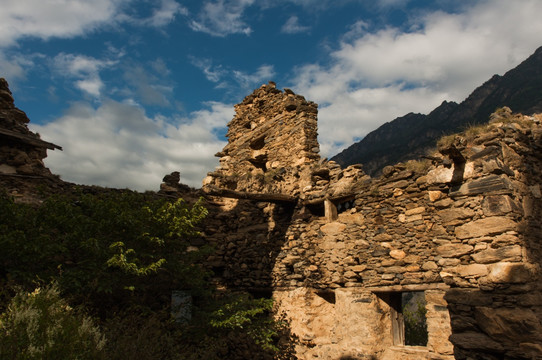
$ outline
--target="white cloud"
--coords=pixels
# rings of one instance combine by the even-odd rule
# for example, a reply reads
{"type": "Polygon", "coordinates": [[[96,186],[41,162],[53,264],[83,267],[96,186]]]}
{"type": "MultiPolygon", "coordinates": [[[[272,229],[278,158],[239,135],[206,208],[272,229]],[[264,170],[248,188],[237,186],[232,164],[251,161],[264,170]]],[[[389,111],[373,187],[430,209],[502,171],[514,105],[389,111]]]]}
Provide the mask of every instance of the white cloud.
{"type": "Polygon", "coordinates": [[[254,73],[250,74],[240,71],[232,71],[235,79],[243,89],[248,89],[253,87],[260,83],[265,82],[265,83],[273,78],[275,75],[274,67],[271,65],[261,65],[254,73]]]}
{"type": "Polygon", "coordinates": [[[214,65],[212,59],[200,58],[193,57],[190,57],[191,63],[202,71],[207,79],[208,80],[215,83],[219,82],[223,77],[227,75],[228,71],[224,69],[221,65],[214,65]]]}
{"type": "Polygon", "coordinates": [[[245,9],[253,4],[256,0],[218,0],[214,2],[207,1],[203,7],[197,19],[190,22],[190,27],[195,31],[203,32],[214,36],[223,37],[232,34],[242,34],[249,35],[253,30],[246,24],[242,18],[245,9]]]}
{"type": "Polygon", "coordinates": [[[152,26],[159,27],[165,26],[174,20],[177,14],[187,15],[188,13],[187,9],[179,4],[174,0],[161,0],[160,7],[154,10],[152,15],[147,19],[144,20],[144,23],[152,26]]]}
{"type": "Polygon", "coordinates": [[[151,63],[150,69],[140,64],[133,64],[126,67],[123,77],[131,86],[129,89],[125,89],[125,95],[130,96],[137,96],[144,105],[170,106],[170,102],[167,97],[173,92],[173,87],[167,84],[167,82],[164,78],[168,73],[165,63],[158,61],[158,64],[156,61],[151,63]],[[150,70],[156,70],[156,66],[158,66],[156,73],[158,76],[154,75],[150,70]],[[135,94],[132,94],[131,88],[135,89],[135,94]]]}
{"type": "Polygon", "coordinates": [[[126,0],[27,0],[23,1],[17,0],[3,0],[0,13],[0,46],[13,45],[19,38],[29,36],[44,39],[55,37],[67,38],[77,36],[89,31],[93,31],[101,24],[112,21],[120,5],[126,2],[126,0]]]}
{"type": "Polygon", "coordinates": [[[33,59],[29,58],[28,56],[24,56],[20,54],[9,55],[0,50],[0,76],[10,80],[11,81],[18,79],[24,79],[26,76],[26,70],[24,69],[31,67],[34,63],[33,59]]]}
{"type": "Polygon", "coordinates": [[[34,37],[46,40],[52,38],[71,38],[89,33],[105,27],[125,22],[145,26],[162,27],[172,22],[178,14],[188,15],[187,9],[174,0],[162,0],[154,6],[150,15],[141,19],[129,15],[122,11],[133,9],[140,0],[6,0],[2,0],[0,15],[0,47],[16,45],[18,40],[25,37],[34,37]]]}
{"type": "Polygon", "coordinates": [[[46,139],[62,146],[64,151],[50,151],[46,163],[53,173],[60,174],[64,180],[82,184],[90,184],[140,190],[158,190],[162,177],[174,171],[181,171],[181,182],[198,187],[208,171],[212,170],[219,163],[212,156],[226,144],[212,133],[224,127],[233,115],[232,105],[213,102],[206,104],[207,108],[193,113],[187,118],[168,119],[162,116],[148,117],[142,108],[129,103],[121,103],[108,100],[96,108],[87,103],[75,103],[62,117],[45,125],[31,125],[32,130],[40,133],[46,139]]]}
{"type": "Polygon", "coordinates": [[[100,71],[105,68],[111,67],[117,64],[117,60],[102,60],[87,56],[78,54],[71,54],[61,53],[53,58],[52,63],[55,72],[60,76],[65,77],[74,81],[74,86],[85,93],[97,98],[101,96],[101,91],[104,85],[100,75],[100,71]]]}
{"type": "Polygon", "coordinates": [[[308,26],[303,26],[299,24],[299,20],[297,16],[291,16],[281,28],[281,32],[291,34],[308,32],[311,28],[308,26]]]}
{"type": "Polygon", "coordinates": [[[535,0],[520,0],[512,2],[505,0],[488,0],[477,2],[457,13],[432,12],[411,20],[416,30],[406,32],[390,27],[370,33],[364,23],[355,24],[336,50],[331,53],[331,65],[307,64],[294,69],[297,75],[293,86],[297,92],[320,104],[319,131],[323,155],[328,156],[351,144],[357,138],[361,138],[384,123],[409,112],[428,112],[445,100],[461,101],[478,86],[496,73],[502,74],[530,55],[540,45],[542,2],[535,0]]]}

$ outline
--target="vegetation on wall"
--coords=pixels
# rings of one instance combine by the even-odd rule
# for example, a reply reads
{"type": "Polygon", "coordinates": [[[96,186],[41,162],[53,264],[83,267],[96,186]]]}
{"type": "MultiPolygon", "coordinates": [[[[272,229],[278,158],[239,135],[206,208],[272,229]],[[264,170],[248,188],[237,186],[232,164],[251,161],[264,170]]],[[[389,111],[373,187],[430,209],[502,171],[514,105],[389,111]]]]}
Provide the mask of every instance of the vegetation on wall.
{"type": "Polygon", "coordinates": [[[0,340],[2,355],[13,359],[48,358],[59,351],[81,351],[79,358],[99,358],[120,359],[132,354],[139,359],[213,358],[236,343],[226,339],[244,339],[255,346],[249,349],[270,356],[278,351],[276,344],[283,326],[272,319],[272,304],[270,300],[253,299],[245,295],[227,298],[216,293],[209,280],[210,274],[200,263],[213,250],[207,246],[193,247],[190,243],[199,236],[197,227],[207,214],[202,199],[189,206],[184,200],[171,201],[150,195],[124,191],[93,195],[81,192],[75,195],[49,197],[39,207],[16,203],[6,195],[0,195],[0,296],[0,340]],[[188,324],[177,324],[170,315],[171,293],[178,290],[190,293],[194,301],[194,319],[188,324]],[[37,333],[51,334],[49,338],[38,337],[37,333]],[[218,348],[209,345],[209,341],[222,345],[218,348]]]}

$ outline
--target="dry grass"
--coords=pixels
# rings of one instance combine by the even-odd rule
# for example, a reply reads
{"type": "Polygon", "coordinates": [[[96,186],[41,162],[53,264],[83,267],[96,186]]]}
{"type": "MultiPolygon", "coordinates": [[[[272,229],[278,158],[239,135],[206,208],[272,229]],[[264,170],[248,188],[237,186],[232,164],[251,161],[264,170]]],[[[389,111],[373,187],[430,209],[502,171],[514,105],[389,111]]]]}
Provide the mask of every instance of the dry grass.
{"type": "Polygon", "coordinates": [[[432,165],[431,161],[428,159],[423,159],[421,160],[410,160],[406,162],[406,169],[414,172],[415,173],[422,174],[427,172],[432,165]]]}

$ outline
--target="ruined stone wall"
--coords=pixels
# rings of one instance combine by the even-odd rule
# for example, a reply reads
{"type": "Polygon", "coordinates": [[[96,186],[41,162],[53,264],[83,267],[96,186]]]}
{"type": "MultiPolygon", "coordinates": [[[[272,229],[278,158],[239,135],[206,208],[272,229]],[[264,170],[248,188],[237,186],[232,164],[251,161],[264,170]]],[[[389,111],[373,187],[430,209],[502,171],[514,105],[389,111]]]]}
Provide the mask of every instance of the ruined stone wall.
{"type": "MultiPolygon", "coordinates": [[[[398,351],[381,337],[383,324],[367,316],[363,322],[354,314],[363,314],[373,306],[373,313],[386,313],[380,294],[389,292],[426,291],[429,337],[425,356],[445,356],[454,354],[455,358],[534,358],[541,356],[542,330],[540,279],[541,246],[539,184],[540,174],[541,117],[509,117],[496,122],[476,135],[457,136],[443,152],[452,147],[462,155],[463,161],[452,162],[446,155],[428,171],[418,172],[415,163],[387,168],[384,177],[360,183],[353,207],[342,212],[333,221],[323,216],[294,220],[286,235],[289,240],[283,247],[273,273],[276,289],[283,289],[278,297],[289,311],[295,314],[288,299],[293,288],[306,289],[305,298],[335,292],[336,303],[325,313],[332,313],[325,327],[306,319],[297,321],[297,331],[307,339],[307,355],[332,356],[336,351],[356,355],[372,353],[381,358],[399,358],[398,351]],[[323,341],[326,332],[334,328],[348,329],[349,335],[338,336],[349,341],[323,341]],[[357,310],[342,319],[336,314],[355,303],[357,310]],[[318,336],[310,335],[314,328],[324,331],[318,336]],[[372,336],[366,334],[367,325],[374,327],[372,336]],[[455,349],[446,341],[449,334],[455,349]],[[357,302],[358,296],[365,297],[365,301],[357,302]],[[352,333],[357,340],[352,346],[352,333]]],[[[400,352],[402,356],[414,348],[404,347],[400,352]]],[[[416,352],[407,358],[421,358],[423,354],[416,352]]],[[[312,305],[307,305],[302,312],[309,313],[312,305]]]]}
{"type": "Polygon", "coordinates": [[[17,198],[26,198],[22,200],[32,202],[34,192],[39,185],[43,185],[55,187],[60,183],[58,177],[54,176],[44,164],[43,160],[47,155],[47,149],[53,150],[62,148],[54,144],[41,140],[39,136],[28,129],[27,124],[29,120],[25,113],[16,107],[6,79],[0,78],[0,184],[4,190],[17,198]]]}
{"type": "MultiPolygon", "coordinates": [[[[288,142],[281,138],[282,150],[275,152],[275,146],[268,148],[265,170],[284,167],[287,181],[281,185],[254,183],[243,173],[236,175],[240,182],[224,181],[233,169],[254,172],[257,166],[250,167],[258,149],[250,149],[252,138],[246,125],[244,135],[234,136],[230,127],[230,142],[222,156],[221,166],[205,183],[259,194],[278,191],[295,196],[296,202],[269,202],[256,200],[218,199],[222,207],[205,231],[207,238],[218,250],[210,260],[225,285],[234,288],[272,290],[279,307],[290,318],[292,328],[299,337],[298,356],[305,359],[375,358],[382,359],[467,359],[535,358],[542,355],[542,298],[540,286],[540,225],[541,133],[540,116],[525,117],[504,111],[495,115],[490,126],[445,139],[431,161],[400,164],[385,169],[381,178],[371,179],[356,165],[343,170],[333,162],[320,161],[316,156],[303,156],[304,162],[299,162],[297,144],[314,144],[317,128],[300,134],[310,138],[288,142]],[[427,346],[407,346],[396,342],[392,317],[395,306],[392,300],[400,293],[419,291],[426,302],[428,337],[427,346]],[[293,149],[288,157],[288,144],[293,149]]],[[[249,106],[257,98],[260,110],[270,96],[274,109],[282,109],[289,96],[264,86],[242,103],[249,106]]],[[[276,124],[265,138],[274,139],[270,134],[285,133],[307,120],[297,112],[280,128],[270,115],[261,116],[263,129],[268,120],[276,124]]],[[[233,125],[240,121],[240,106],[233,125]]]]}
{"type": "Polygon", "coordinates": [[[240,191],[297,194],[306,177],[305,171],[307,166],[319,159],[319,146],[317,141],[316,124],[317,104],[308,102],[301,95],[295,95],[291,90],[279,91],[272,82],[261,87],[245,98],[243,102],[235,106],[236,115],[228,125],[229,129],[227,136],[229,140],[228,145],[217,155],[220,159],[220,168],[205,179],[203,183],[205,189],[215,187],[240,191]]]}

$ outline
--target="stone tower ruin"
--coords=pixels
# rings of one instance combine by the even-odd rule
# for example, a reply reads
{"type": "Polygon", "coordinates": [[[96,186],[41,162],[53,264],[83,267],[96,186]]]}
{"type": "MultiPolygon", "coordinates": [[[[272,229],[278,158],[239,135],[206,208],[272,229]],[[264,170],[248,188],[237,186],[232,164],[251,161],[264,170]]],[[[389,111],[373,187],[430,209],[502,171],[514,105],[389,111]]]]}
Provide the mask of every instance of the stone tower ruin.
{"type": "Polygon", "coordinates": [[[542,359],[542,286],[540,280],[542,252],[542,197],[539,183],[542,178],[542,115],[525,116],[503,109],[493,115],[489,125],[444,139],[436,152],[423,161],[414,161],[385,168],[380,178],[370,178],[356,165],[342,170],[336,163],[319,159],[316,135],[316,105],[288,90],[283,92],[270,85],[263,85],[236,107],[236,115],[229,125],[228,144],[220,154],[220,167],[205,179],[203,187],[213,208],[205,229],[205,239],[216,247],[216,252],[207,260],[224,286],[273,296],[298,338],[297,357],[303,359],[542,359]],[[413,341],[412,327],[423,327],[422,337],[413,341]],[[412,322],[413,312],[423,317],[412,322]]]}

